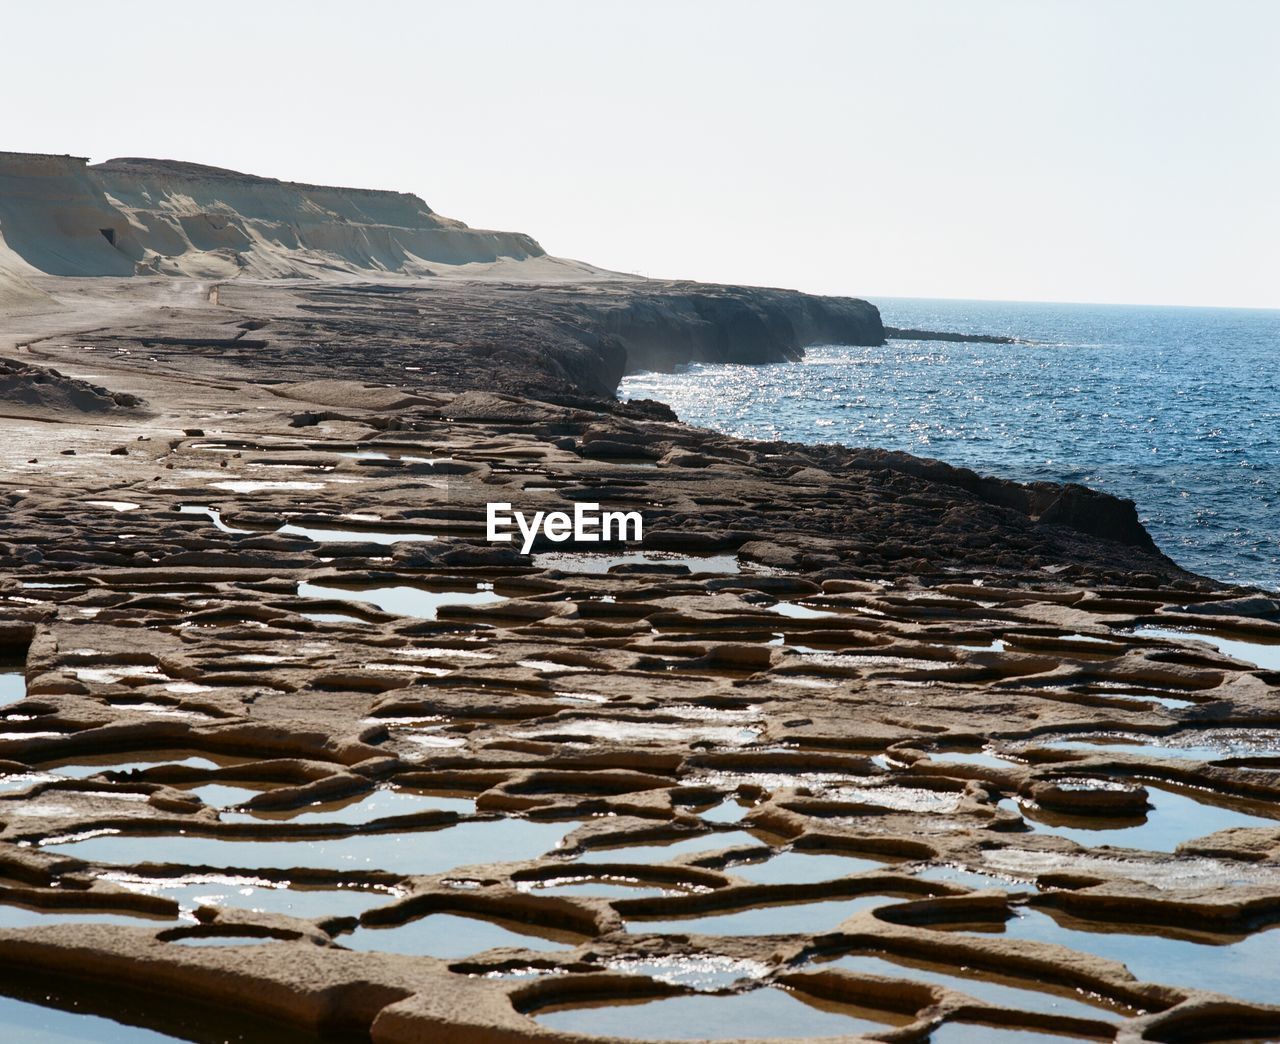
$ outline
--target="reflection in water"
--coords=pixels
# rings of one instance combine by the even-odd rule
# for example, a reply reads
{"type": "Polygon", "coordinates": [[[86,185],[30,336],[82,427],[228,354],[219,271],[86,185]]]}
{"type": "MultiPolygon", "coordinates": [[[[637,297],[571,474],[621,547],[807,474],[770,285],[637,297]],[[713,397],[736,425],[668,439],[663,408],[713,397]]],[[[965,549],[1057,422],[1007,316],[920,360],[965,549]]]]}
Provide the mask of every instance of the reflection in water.
{"type": "Polygon", "coordinates": [[[461,823],[440,829],[361,834],[340,838],[255,841],[185,835],[130,835],[117,832],[45,844],[43,849],[102,863],[132,864],[144,861],[184,865],[252,869],[304,867],[339,870],[375,870],[424,875],[442,873],[459,866],[532,859],[555,848],[567,829],[567,825],[508,818],[461,823]]]}
{"type": "Polygon", "coordinates": [[[676,996],[650,1000],[615,1000],[595,1006],[547,1008],[531,1013],[542,1025],[562,1032],[633,1037],[640,1031],[649,1040],[747,1039],[803,1036],[830,1037],[876,1032],[914,1020],[909,1016],[822,1001],[781,987],[765,987],[737,994],[676,996]]]}
{"type": "Polygon", "coordinates": [[[818,934],[834,931],[841,922],[855,914],[894,902],[898,898],[879,893],[840,899],[778,902],[766,906],[759,906],[727,912],[713,912],[690,917],[653,920],[630,919],[627,923],[628,930],[639,933],[696,933],[741,936],[803,933],[818,934]]]}
{"type": "Polygon", "coordinates": [[[814,965],[815,970],[834,968],[865,974],[910,980],[949,988],[989,1003],[1028,1011],[1093,1018],[1119,1018],[1119,1013],[1102,1006],[1103,1001],[1086,1002],[1088,995],[1064,988],[1062,993],[1046,992],[1048,987],[1033,980],[1011,979],[965,967],[939,967],[897,956],[859,953],[828,959],[819,959],[814,965]]]}
{"type": "Polygon", "coordinates": [[[486,605],[505,601],[505,597],[478,585],[472,589],[461,591],[434,591],[412,586],[330,586],[301,582],[298,586],[298,595],[307,598],[368,602],[388,613],[430,620],[436,619],[440,607],[453,605],[486,605]]]}
{"type": "Polygon", "coordinates": [[[339,944],[355,950],[374,951],[452,959],[469,956],[497,947],[513,947],[549,950],[570,949],[584,940],[582,936],[521,922],[495,921],[473,916],[448,913],[434,913],[398,925],[360,926],[336,939],[339,944]]]}
{"type": "Polygon", "coordinates": [[[1280,930],[1273,928],[1260,931],[1244,938],[1185,932],[1177,939],[1151,928],[1145,933],[1126,923],[1124,931],[1110,931],[1108,923],[1072,918],[1059,913],[1054,916],[1036,909],[1018,908],[1015,916],[1003,925],[1004,934],[1011,938],[1061,944],[1082,952],[1095,954],[1124,964],[1138,980],[1215,991],[1254,1002],[1273,1003],[1276,997],[1276,968],[1280,958],[1280,930]]]}

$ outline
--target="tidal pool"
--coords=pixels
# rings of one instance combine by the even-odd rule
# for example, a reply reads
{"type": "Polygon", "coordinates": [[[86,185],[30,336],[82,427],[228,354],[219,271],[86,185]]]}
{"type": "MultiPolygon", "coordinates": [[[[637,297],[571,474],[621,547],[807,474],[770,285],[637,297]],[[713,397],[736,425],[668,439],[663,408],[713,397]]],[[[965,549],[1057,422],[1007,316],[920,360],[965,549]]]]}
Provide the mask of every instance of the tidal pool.
{"type": "Polygon", "coordinates": [[[411,586],[392,586],[386,587],[357,585],[338,587],[304,582],[299,583],[297,592],[300,597],[331,600],[368,602],[391,614],[431,620],[436,620],[440,607],[454,605],[486,605],[506,601],[505,597],[479,585],[469,590],[437,591],[411,586]]]}
{"type": "Polygon", "coordinates": [[[645,722],[622,719],[575,719],[571,718],[547,722],[528,729],[512,730],[511,735],[518,738],[562,737],[568,741],[579,740],[586,741],[599,740],[633,744],[666,743],[691,743],[704,742],[738,746],[754,742],[760,735],[760,728],[705,724],[687,724],[680,722],[645,722]]]}
{"type": "Polygon", "coordinates": [[[609,960],[605,963],[610,970],[627,974],[642,975],[665,983],[686,986],[696,990],[709,992],[723,989],[745,979],[759,979],[769,971],[768,965],[756,961],[718,956],[689,956],[665,957],[628,957],[609,960]]]}
{"type": "Polygon", "coordinates": [[[628,931],[639,933],[690,933],[739,936],[787,934],[817,934],[835,931],[840,923],[857,913],[899,901],[902,897],[877,893],[840,899],[775,901],[769,905],[753,906],[736,910],[701,913],[687,917],[649,920],[630,918],[626,923],[628,931]]]}
{"type": "Polygon", "coordinates": [[[781,601],[766,607],[767,611],[794,619],[814,619],[838,616],[838,614],[832,611],[818,609],[798,603],[781,601]]]}
{"type": "Polygon", "coordinates": [[[202,515],[209,518],[217,529],[223,532],[233,534],[248,535],[257,531],[231,527],[224,523],[219,510],[208,506],[190,505],[182,505],[177,508],[179,514],[191,514],[202,515]]]}
{"type": "Polygon", "coordinates": [[[734,797],[729,797],[717,804],[698,812],[700,818],[709,823],[735,823],[741,821],[752,809],[752,803],[745,801],[740,801],[734,797]]]}
{"type": "Polygon", "coordinates": [[[1198,641],[1207,643],[1215,647],[1224,655],[1253,664],[1258,667],[1269,670],[1280,670],[1280,642],[1265,642],[1223,637],[1208,631],[1165,628],[1154,626],[1140,626],[1130,633],[1142,637],[1152,637],[1180,641],[1198,641]]]}
{"type": "Polygon", "coordinates": [[[177,945],[195,947],[221,947],[268,944],[284,941],[279,938],[270,936],[236,935],[198,935],[169,940],[169,945],[177,945]]]}
{"type": "Polygon", "coordinates": [[[1017,760],[1008,756],[989,751],[975,752],[961,752],[937,751],[928,753],[928,760],[938,762],[972,766],[1007,769],[1020,763],[1017,760]]]}
{"type": "Polygon", "coordinates": [[[310,491],[323,489],[327,483],[320,481],[274,480],[224,480],[209,483],[210,488],[221,489],[236,493],[243,494],[266,491],[284,491],[289,490],[310,491]]]}
{"type": "Polygon", "coordinates": [[[428,457],[395,452],[391,453],[379,451],[363,450],[359,451],[338,451],[337,456],[348,459],[369,460],[394,460],[409,463],[421,463],[432,464],[440,462],[452,462],[453,458],[449,456],[439,457],[428,457]]]}
{"type": "Polygon", "coordinates": [[[26,688],[25,675],[22,670],[2,669],[0,673],[0,706],[7,706],[21,701],[26,698],[26,688]]]}
{"type": "Polygon", "coordinates": [[[389,545],[401,542],[430,542],[439,539],[436,535],[414,530],[380,530],[352,527],[334,527],[303,525],[285,523],[274,529],[253,530],[231,527],[222,520],[220,509],[198,505],[183,505],[178,508],[179,514],[196,514],[208,517],[220,531],[235,535],[270,534],[300,536],[318,543],[333,542],[369,543],[389,545]]]}
{"type": "Polygon", "coordinates": [[[101,875],[102,879],[142,894],[163,896],[177,902],[184,919],[191,920],[194,911],[201,906],[228,907],[312,919],[352,916],[357,917],[366,911],[392,901],[398,895],[386,888],[324,886],[266,880],[254,877],[211,874],[190,874],[172,878],[147,877],[134,874],[109,872],[101,875]]]}
{"type": "Polygon", "coordinates": [[[960,885],[977,890],[996,888],[1003,890],[1016,890],[1026,887],[1022,883],[952,865],[939,864],[927,866],[913,872],[913,876],[926,880],[960,885]]]}
{"type": "Polygon", "coordinates": [[[190,834],[145,834],[103,833],[79,839],[55,840],[41,847],[88,861],[113,864],[168,863],[180,865],[260,869],[301,867],[338,870],[383,870],[394,873],[431,875],[445,872],[459,866],[534,859],[555,848],[567,829],[566,825],[510,818],[462,823],[440,829],[357,834],[342,838],[320,839],[300,836],[297,840],[251,840],[194,836],[190,834]]]}
{"type": "Polygon", "coordinates": [[[132,912],[43,908],[5,902],[0,904],[0,927],[5,929],[33,927],[41,925],[71,923],[94,923],[120,925],[159,927],[175,923],[173,918],[132,912]]]}
{"type": "Polygon", "coordinates": [[[886,863],[874,859],[827,853],[814,853],[792,850],[774,856],[764,861],[736,864],[726,868],[726,872],[754,883],[769,884],[802,884],[830,880],[871,870],[886,870],[886,863]]]}
{"type": "Polygon", "coordinates": [[[239,805],[259,795],[263,790],[244,785],[232,785],[216,783],[194,785],[188,784],[178,784],[177,788],[193,795],[207,805],[217,808],[239,805]]]}
{"type": "Polygon", "coordinates": [[[929,1034],[929,1044],[1081,1044],[1081,1040],[1090,1039],[1073,1035],[1069,1036],[1042,1030],[1020,1027],[1000,1026],[975,1022],[947,1021],[929,1034]]]}
{"type": "Polygon", "coordinates": [[[429,914],[398,925],[359,926],[349,933],[337,936],[335,941],[351,949],[452,959],[465,957],[498,947],[516,947],[540,950],[560,950],[572,948],[585,940],[584,936],[521,922],[490,920],[483,917],[442,912],[429,914]]]}
{"type": "Polygon", "coordinates": [[[208,770],[221,768],[254,760],[250,758],[199,754],[186,751],[154,751],[150,752],[126,752],[115,754],[87,755],[63,762],[55,761],[41,763],[40,769],[60,776],[72,778],[85,778],[107,772],[125,773],[150,769],[162,766],[172,766],[208,770]]]}
{"type": "Polygon", "coordinates": [[[1280,818],[1270,818],[1202,800],[1192,792],[1185,792],[1154,786],[1146,781],[1151,808],[1141,817],[1112,817],[1063,814],[1021,803],[1017,808],[1034,831],[1065,837],[1087,847],[1106,845],[1172,853],[1180,843],[1237,826],[1280,828],[1280,818]]]}
{"type": "Polygon", "coordinates": [[[518,887],[523,891],[535,891],[561,895],[608,899],[626,899],[675,894],[684,890],[657,884],[641,882],[635,878],[566,876],[538,881],[521,882],[518,887]]]}
{"type": "Polygon", "coordinates": [[[1015,916],[1003,925],[1003,933],[1010,938],[1056,943],[1123,963],[1138,980],[1219,992],[1245,1000],[1268,1004],[1275,1002],[1277,994],[1276,968],[1280,961],[1280,930],[1273,926],[1245,937],[1176,931],[1170,928],[1142,927],[1129,924],[1118,926],[1056,914],[1052,916],[1038,909],[1018,908],[1015,916]]]}
{"type": "Polygon", "coordinates": [[[447,810],[466,815],[474,813],[476,803],[474,799],[451,796],[440,796],[389,788],[381,788],[368,793],[340,801],[320,802],[298,808],[283,810],[252,810],[224,813],[220,819],[230,822],[284,821],[298,823],[364,824],[380,819],[407,815],[432,810],[447,810]]]}
{"type": "Polygon", "coordinates": [[[671,552],[644,551],[625,554],[614,554],[587,552],[556,552],[536,553],[532,557],[535,566],[541,569],[555,569],[566,573],[603,574],[617,566],[628,565],[685,566],[692,574],[706,573],[723,574],[735,574],[741,571],[736,555],[729,554],[713,555],[683,555],[671,552]]]}
{"type": "Polygon", "coordinates": [[[592,1005],[549,1007],[531,1013],[540,1024],[560,1032],[630,1037],[640,1033],[649,1040],[688,1040],[753,1039],[773,1037],[833,1037],[875,1032],[914,1021],[912,1016],[845,1005],[808,996],[782,987],[764,987],[735,994],[698,994],[643,1000],[616,999],[592,1005]]]}
{"type": "Polygon", "coordinates": [[[1110,700],[1117,700],[1136,705],[1147,703],[1155,703],[1167,709],[1178,710],[1195,706],[1197,701],[1185,698],[1162,695],[1156,692],[1149,691],[1100,687],[1087,690],[1085,695],[1105,697],[1110,700]]]}
{"type": "Polygon", "coordinates": [[[857,953],[827,959],[820,957],[813,962],[813,970],[842,969],[857,973],[903,979],[950,988],[987,1003],[1033,1012],[1093,1018],[1118,1019],[1122,1014],[1102,1001],[1066,987],[1057,992],[1034,980],[1008,978],[986,971],[960,966],[935,966],[894,955],[857,953]]]}
{"type": "Polygon", "coordinates": [[[126,512],[137,509],[140,505],[133,502],[105,500],[91,500],[86,502],[86,505],[107,508],[119,512],[126,512]]]}
{"type": "Polygon", "coordinates": [[[652,841],[612,848],[589,848],[576,858],[579,863],[658,863],[699,853],[717,852],[723,849],[762,847],[765,843],[755,836],[744,831],[700,834],[695,837],[668,841],[652,841]]]}
{"type": "Polygon", "coordinates": [[[49,782],[61,778],[48,773],[32,772],[12,773],[0,775],[0,793],[8,793],[26,790],[38,783],[49,782]]]}
{"type": "Polygon", "coordinates": [[[358,617],[346,614],[334,613],[301,613],[304,618],[323,623],[347,623],[363,625],[369,625],[371,621],[358,617]]]}
{"type": "Polygon", "coordinates": [[[415,531],[380,531],[351,528],[331,528],[304,526],[287,523],[275,530],[275,534],[301,536],[316,542],[338,542],[371,543],[387,545],[403,542],[432,542],[438,539],[437,535],[415,531]]]}
{"type": "Polygon", "coordinates": [[[9,997],[0,997],[0,1039],[27,1044],[132,1044],[155,1044],[179,1041],[177,1037],[133,1025],[127,1025],[106,1017],[42,1005],[9,997]]]}
{"type": "Polygon", "coordinates": [[[1217,761],[1235,757],[1280,756],[1280,731],[1272,728],[1255,729],[1215,728],[1183,733],[1177,736],[1151,737],[1133,734],[1111,733],[1028,740],[1025,746],[1056,750],[1064,750],[1103,755],[1122,755],[1194,761],[1217,761]]]}

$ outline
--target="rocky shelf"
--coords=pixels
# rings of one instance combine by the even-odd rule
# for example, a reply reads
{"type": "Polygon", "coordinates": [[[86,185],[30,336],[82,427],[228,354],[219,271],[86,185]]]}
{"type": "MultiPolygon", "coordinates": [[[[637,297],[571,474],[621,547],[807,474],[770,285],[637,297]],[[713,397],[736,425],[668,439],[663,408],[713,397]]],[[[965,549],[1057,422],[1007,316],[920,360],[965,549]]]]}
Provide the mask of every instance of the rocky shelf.
{"type": "Polygon", "coordinates": [[[1280,1034],[1273,967],[1280,906],[1280,754],[1274,706],[1280,682],[1280,614],[1273,600],[1184,572],[1151,543],[1130,504],[1081,487],[1017,484],[897,453],[736,440],[682,424],[661,403],[619,403],[611,393],[623,371],[703,359],[788,357],[816,340],[883,337],[870,305],[780,292],[653,282],[175,283],[133,278],[75,287],[86,303],[24,338],[6,378],[26,410],[0,409],[5,525],[0,542],[0,702],[0,955],[8,995],[99,1013],[182,1038],[517,1042],[653,1039],[672,1027],[713,1037],[809,1036],[896,1041],[999,1038],[1179,1041],[1280,1034]],[[527,554],[485,541],[485,506],[499,500],[546,511],[588,501],[645,516],[640,546],[540,542],[527,554]],[[40,388],[52,389],[38,420],[28,411],[40,388]]]}

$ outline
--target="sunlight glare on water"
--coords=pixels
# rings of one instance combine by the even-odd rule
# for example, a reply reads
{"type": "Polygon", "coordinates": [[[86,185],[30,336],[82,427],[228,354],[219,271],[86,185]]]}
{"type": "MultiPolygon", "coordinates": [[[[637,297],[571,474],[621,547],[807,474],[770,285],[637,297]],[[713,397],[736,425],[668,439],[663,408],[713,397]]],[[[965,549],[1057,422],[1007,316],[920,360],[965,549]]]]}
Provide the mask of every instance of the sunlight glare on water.
{"type": "Polygon", "coordinates": [[[1015,345],[898,340],[877,347],[825,346],[810,348],[801,362],[759,366],[694,364],[675,374],[641,373],[624,378],[619,397],[656,399],[671,405],[682,420],[747,438],[895,449],[1016,480],[1082,483],[1135,501],[1144,524],[1164,551],[1188,569],[1226,580],[1280,589],[1280,327],[1280,311],[884,299],[877,302],[887,326],[1008,335],[1037,342],[1015,345]]]}

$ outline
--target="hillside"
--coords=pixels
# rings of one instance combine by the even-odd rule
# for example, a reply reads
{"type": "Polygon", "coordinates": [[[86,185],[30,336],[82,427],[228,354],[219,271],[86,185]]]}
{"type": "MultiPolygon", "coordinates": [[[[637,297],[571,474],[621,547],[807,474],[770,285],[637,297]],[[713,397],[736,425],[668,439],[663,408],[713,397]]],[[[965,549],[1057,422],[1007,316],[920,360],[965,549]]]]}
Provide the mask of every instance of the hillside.
{"type": "MultiPolygon", "coordinates": [[[[242,275],[258,278],[300,278],[374,273],[429,277],[443,268],[543,260],[546,252],[528,235],[476,229],[434,213],[422,199],[407,193],[292,183],[186,162],[129,158],[93,165],[78,157],[0,153],[0,296],[23,294],[23,270],[62,276],[123,276],[152,274],[222,279],[242,275]]],[[[572,266],[578,276],[591,269],[572,266]]]]}

